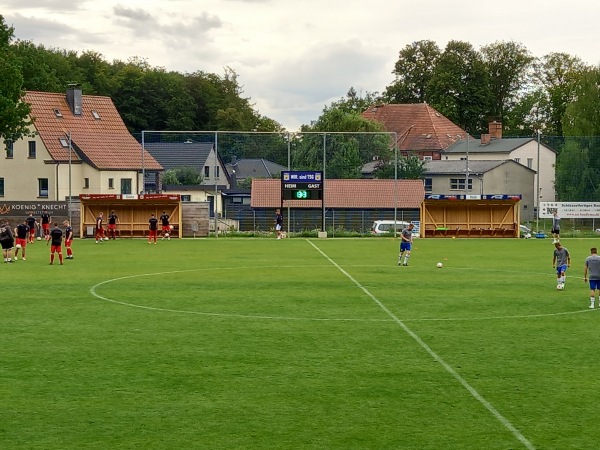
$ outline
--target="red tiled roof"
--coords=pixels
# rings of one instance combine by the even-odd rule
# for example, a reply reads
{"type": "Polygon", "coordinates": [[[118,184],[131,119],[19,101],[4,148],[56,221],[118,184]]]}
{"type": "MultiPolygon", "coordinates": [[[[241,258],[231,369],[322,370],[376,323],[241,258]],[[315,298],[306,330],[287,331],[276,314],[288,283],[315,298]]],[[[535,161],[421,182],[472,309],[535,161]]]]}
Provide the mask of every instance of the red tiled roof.
{"type": "MultiPolygon", "coordinates": [[[[329,208],[366,208],[370,209],[381,208],[395,208],[410,209],[419,208],[425,196],[423,180],[402,180],[374,179],[332,179],[325,181],[324,186],[325,205],[329,208]]],[[[253,179],[251,190],[251,206],[258,208],[275,208],[281,206],[281,181],[277,179],[253,179]]],[[[320,200],[291,200],[285,202],[284,206],[297,207],[318,208],[322,206],[320,200]]]]}
{"type": "Polygon", "coordinates": [[[439,151],[444,150],[456,142],[467,138],[466,132],[426,103],[420,104],[390,104],[373,106],[361,114],[364,118],[382,123],[386,131],[397,133],[399,150],[407,152],[414,151],[439,151]]]}
{"type": "MultiPolygon", "coordinates": [[[[24,100],[31,105],[31,116],[35,118],[34,126],[52,158],[57,161],[66,162],[69,158],[69,150],[61,144],[60,139],[66,137],[70,131],[73,145],[83,153],[83,158],[98,170],[140,170],[144,168],[148,170],[162,170],[162,166],[146,151],[142,162],[142,147],[129,132],[110,98],[101,96],[82,95],[82,115],[73,115],[64,93],[53,93],[26,91],[24,100]],[[95,119],[91,112],[96,111],[101,119],[95,119]],[[57,117],[54,110],[59,110],[63,117],[57,117]]],[[[71,157],[72,161],[79,160],[74,151],[71,157]]]]}

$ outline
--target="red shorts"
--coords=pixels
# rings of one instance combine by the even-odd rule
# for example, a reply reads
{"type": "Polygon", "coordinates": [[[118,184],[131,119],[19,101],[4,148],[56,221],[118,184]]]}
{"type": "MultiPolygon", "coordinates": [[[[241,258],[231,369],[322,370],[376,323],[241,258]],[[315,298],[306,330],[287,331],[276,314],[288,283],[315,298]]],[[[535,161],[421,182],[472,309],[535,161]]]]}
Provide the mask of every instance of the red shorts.
{"type": "Polygon", "coordinates": [[[108,230],[115,230],[116,228],[116,224],[108,224],[108,230]]]}
{"type": "Polygon", "coordinates": [[[48,223],[46,224],[41,224],[42,228],[44,231],[48,231],[50,228],[50,224],[48,223]]]}
{"type": "Polygon", "coordinates": [[[62,253],[62,249],[61,245],[56,246],[52,244],[50,252],[53,253],[57,252],[58,253],[62,253]]]}
{"type": "Polygon", "coordinates": [[[149,230],[149,238],[154,238],[152,237],[156,238],[157,234],[157,231],[159,230],[149,230]]]}
{"type": "Polygon", "coordinates": [[[70,248],[72,243],[72,239],[70,240],[65,240],[64,243],[65,241],[65,246],[66,248],[70,248]]]}
{"type": "Polygon", "coordinates": [[[170,225],[163,225],[162,227],[162,231],[165,232],[169,232],[171,230],[170,225]]]}
{"type": "Polygon", "coordinates": [[[18,238],[16,238],[15,242],[15,246],[19,246],[19,244],[21,248],[25,248],[27,244],[27,239],[23,238],[24,239],[18,238]]]}
{"type": "Polygon", "coordinates": [[[30,228],[29,231],[29,235],[31,236],[35,236],[36,230],[35,228],[30,228]]]}

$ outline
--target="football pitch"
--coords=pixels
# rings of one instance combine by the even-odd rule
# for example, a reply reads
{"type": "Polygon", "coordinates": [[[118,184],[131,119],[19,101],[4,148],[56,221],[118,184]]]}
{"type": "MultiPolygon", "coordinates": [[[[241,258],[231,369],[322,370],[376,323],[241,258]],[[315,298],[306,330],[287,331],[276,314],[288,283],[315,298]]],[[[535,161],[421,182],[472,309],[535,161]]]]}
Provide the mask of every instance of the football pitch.
{"type": "Polygon", "coordinates": [[[399,240],[392,238],[332,239],[217,238],[162,241],[150,246],[145,240],[120,240],[95,244],[93,240],[75,240],[74,259],[49,265],[49,249],[43,241],[27,247],[27,260],[1,265],[0,326],[0,449],[598,449],[600,311],[589,309],[589,289],[583,278],[583,266],[591,246],[600,246],[600,239],[563,239],[572,259],[564,291],[556,290],[552,240],[417,239],[407,268],[397,266],[399,240]]]}

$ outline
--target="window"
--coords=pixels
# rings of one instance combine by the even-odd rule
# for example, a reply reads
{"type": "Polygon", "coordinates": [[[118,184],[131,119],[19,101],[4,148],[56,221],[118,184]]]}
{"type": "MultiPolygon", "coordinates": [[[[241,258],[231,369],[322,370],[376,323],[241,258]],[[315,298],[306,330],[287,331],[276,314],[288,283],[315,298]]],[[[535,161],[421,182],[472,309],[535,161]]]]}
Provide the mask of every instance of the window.
{"type": "Polygon", "coordinates": [[[54,113],[57,118],[62,118],[63,116],[60,110],[58,109],[53,109],[54,113]]]}
{"type": "Polygon", "coordinates": [[[83,188],[85,189],[89,189],[90,184],[89,181],[90,181],[89,178],[84,178],[84,184],[83,188]]]}
{"type": "Polygon", "coordinates": [[[47,178],[39,178],[38,181],[38,197],[48,198],[49,194],[48,190],[49,188],[49,183],[47,178]]]}
{"type": "Polygon", "coordinates": [[[423,156],[423,160],[426,161],[432,161],[433,159],[433,157],[431,156],[423,156]]]}
{"type": "Polygon", "coordinates": [[[184,202],[191,202],[191,195],[181,195],[181,201],[184,202]]]}
{"type": "Polygon", "coordinates": [[[69,147],[69,143],[67,139],[63,137],[59,138],[61,145],[63,148],[67,148],[69,147]]]}
{"type": "Polygon", "coordinates": [[[109,178],[108,181],[108,188],[110,189],[114,189],[114,180],[113,178],[109,178]]]}
{"type": "Polygon", "coordinates": [[[132,192],[132,180],[133,179],[130,178],[126,179],[121,179],[121,194],[131,194],[132,192]]]}
{"type": "Polygon", "coordinates": [[[0,197],[4,197],[5,186],[4,182],[4,178],[0,178],[0,197]]]}
{"type": "MultiPolygon", "coordinates": [[[[466,182],[465,178],[451,178],[450,181],[450,189],[453,190],[465,190],[465,182],[466,182]]],[[[473,179],[469,177],[468,184],[468,190],[472,190],[472,183],[473,179]]]]}
{"type": "Polygon", "coordinates": [[[6,157],[9,158],[13,158],[14,152],[14,143],[12,142],[8,142],[6,148],[6,157]]]}
{"type": "Polygon", "coordinates": [[[219,166],[215,166],[215,178],[219,178],[220,176],[220,168],[219,166]]]}
{"type": "Polygon", "coordinates": [[[91,112],[93,117],[94,117],[95,120],[100,120],[100,116],[98,112],[96,110],[92,110],[91,112]]]}
{"type": "Polygon", "coordinates": [[[528,168],[532,168],[533,162],[533,158],[527,158],[527,166],[528,168]]]}
{"type": "Polygon", "coordinates": [[[518,163],[520,163],[520,158],[514,158],[514,161],[518,163]]]}
{"type": "Polygon", "coordinates": [[[209,166],[205,166],[204,169],[204,177],[206,178],[210,177],[210,168],[209,166]]]}
{"type": "Polygon", "coordinates": [[[424,181],[424,186],[425,192],[432,192],[432,178],[425,178],[424,181]]]}
{"type": "Polygon", "coordinates": [[[36,157],[36,141],[29,141],[28,144],[28,158],[35,159],[36,157]]]}

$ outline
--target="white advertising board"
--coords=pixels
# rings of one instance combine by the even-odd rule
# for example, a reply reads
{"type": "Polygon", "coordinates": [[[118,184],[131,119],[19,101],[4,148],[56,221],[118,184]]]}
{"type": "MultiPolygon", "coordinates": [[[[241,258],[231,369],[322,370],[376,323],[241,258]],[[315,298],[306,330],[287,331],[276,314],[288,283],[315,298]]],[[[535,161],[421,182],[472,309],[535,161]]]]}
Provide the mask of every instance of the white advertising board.
{"type": "Polygon", "coordinates": [[[552,218],[554,210],[558,210],[558,217],[561,218],[600,218],[600,202],[541,202],[540,205],[539,218],[552,218]]]}

